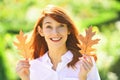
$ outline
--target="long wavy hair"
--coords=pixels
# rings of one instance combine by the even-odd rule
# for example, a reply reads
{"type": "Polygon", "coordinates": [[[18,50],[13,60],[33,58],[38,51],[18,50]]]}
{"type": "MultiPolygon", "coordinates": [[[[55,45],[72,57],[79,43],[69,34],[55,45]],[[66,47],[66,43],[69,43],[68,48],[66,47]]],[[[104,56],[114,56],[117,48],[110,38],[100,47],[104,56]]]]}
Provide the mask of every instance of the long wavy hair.
{"type": "Polygon", "coordinates": [[[74,67],[76,62],[80,59],[78,58],[83,56],[82,55],[80,52],[80,47],[78,46],[80,43],[78,39],[78,32],[74,23],[71,18],[67,15],[65,11],[59,7],[51,5],[48,6],[44,9],[43,10],[41,13],[41,14],[34,27],[34,28],[31,40],[30,42],[31,44],[30,48],[34,49],[33,50],[33,54],[32,58],[35,59],[44,55],[46,51],[47,52],[48,51],[48,47],[46,42],[44,38],[45,37],[42,37],[39,33],[37,29],[39,28],[37,27],[41,27],[42,28],[43,19],[47,16],[49,16],[53,18],[55,20],[60,23],[67,24],[68,30],[70,31],[70,35],[69,33],[68,38],[66,42],[67,49],[71,51],[73,55],[73,57],[72,61],[67,64],[68,66],[69,68],[69,66],[74,67]]]}

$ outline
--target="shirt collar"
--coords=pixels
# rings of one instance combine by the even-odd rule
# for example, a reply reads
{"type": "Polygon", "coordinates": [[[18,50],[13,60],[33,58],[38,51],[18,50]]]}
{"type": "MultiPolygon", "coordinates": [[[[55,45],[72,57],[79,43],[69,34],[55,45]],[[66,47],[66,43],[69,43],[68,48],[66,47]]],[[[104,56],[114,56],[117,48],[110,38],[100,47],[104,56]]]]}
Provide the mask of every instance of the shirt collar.
{"type": "MultiPolygon", "coordinates": [[[[61,58],[62,61],[67,60],[65,59],[72,60],[73,55],[71,51],[69,49],[61,58]]],[[[51,61],[48,55],[48,52],[46,52],[42,57],[42,61],[46,62],[50,62],[51,64],[51,61]]]]}
{"type": "Polygon", "coordinates": [[[73,55],[71,51],[69,50],[60,58],[64,61],[65,59],[72,60],[73,55]]]}
{"type": "Polygon", "coordinates": [[[42,61],[47,62],[51,61],[50,60],[49,55],[48,57],[48,52],[46,52],[42,57],[42,61]]]}

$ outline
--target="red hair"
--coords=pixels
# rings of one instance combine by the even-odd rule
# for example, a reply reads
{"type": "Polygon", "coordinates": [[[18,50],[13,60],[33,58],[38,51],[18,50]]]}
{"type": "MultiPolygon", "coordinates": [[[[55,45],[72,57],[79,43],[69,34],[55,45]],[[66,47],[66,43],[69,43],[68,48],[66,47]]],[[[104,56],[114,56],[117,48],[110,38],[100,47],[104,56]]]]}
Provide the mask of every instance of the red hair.
{"type": "Polygon", "coordinates": [[[79,59],[80,56],[81,58],[82,54],[80,52],[80,47],[78,45],[80,44],[78,38],[78,32],[75,25],[74,24],[71,18],[66,14],[64,10],[58,7],[49,5],[49,6],[46,7],[42,12],[34,27],[34,28],[31,41],[31,47],[34,51],[33,52],[33,59],[35,59],[39,57],[44,55],[47,50],[48,52],[48,47],[46,42],[44,38],[44,36],[43,38],[40,34],[39,36],[38,30],[37,30],[39,26],[42,28],[43,19],[47,16],[49,16],[53,18],[55,20],[60,23],[67,24],[68,30],[70,31],[70,35],[68,35],[68,38],[66,42],[67,49],[71,51],[73,55],[73,57],[72,61],[68,63],[68,67],[71,66],[73,67],[75,64],[79,59]]]}

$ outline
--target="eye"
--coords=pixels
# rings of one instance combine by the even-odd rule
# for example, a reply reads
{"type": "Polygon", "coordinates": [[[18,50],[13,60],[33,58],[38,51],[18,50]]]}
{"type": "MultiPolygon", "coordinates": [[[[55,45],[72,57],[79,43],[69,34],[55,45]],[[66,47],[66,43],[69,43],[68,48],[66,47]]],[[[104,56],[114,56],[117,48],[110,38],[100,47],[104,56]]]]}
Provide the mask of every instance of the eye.
{"type": "Polygon", "coordinates": [[[64,24],[60,24],[59,27],[64,27],[64,24]]]}
{"type": "Polygon", "coordinates": [[[49,25],[45,27],[51,29],[53,27],[49,25]]]}

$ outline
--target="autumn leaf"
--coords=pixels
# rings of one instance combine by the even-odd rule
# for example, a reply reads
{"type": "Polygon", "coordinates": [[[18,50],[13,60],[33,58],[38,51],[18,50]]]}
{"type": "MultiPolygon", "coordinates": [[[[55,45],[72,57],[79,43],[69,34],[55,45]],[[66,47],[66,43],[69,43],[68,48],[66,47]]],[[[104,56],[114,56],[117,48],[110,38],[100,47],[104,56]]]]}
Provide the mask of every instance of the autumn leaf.
{"type": "Polygon", "coordinates": [[[19,50],[19,54],[25,58],[26,59],[27,59],[31,58],[32,54],[31,55],[32,50],[29,49],[30,44],[26,42],[27,38],[27,34],[26,37],[23,32],[22,33],[22,29],[19,33],[20,34],[16,36],[16,37],[18,41],[19,42],[14,42],[14,44],[17,48],[19,50]]]}
{"type": "Polygon", "coordinates": [[[92,25],[90,28],[86,30],[86,35],[84,36],[80,34],[79,37],[81,45],[79,45],[81,49],[80,51],[82,54],[91,55],[95,55],[94,51],[97,50],[91,46],[93,46],[94,45],[99,43],[97,42],[101,39],[96,39],[92,40],[92,39],[95,34],[95,32],[92,32],[92,25]]]}

